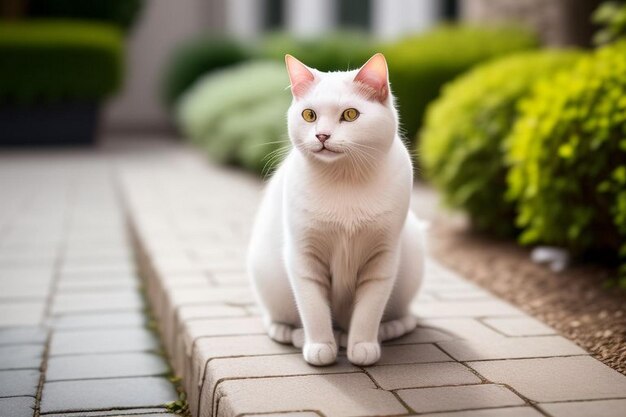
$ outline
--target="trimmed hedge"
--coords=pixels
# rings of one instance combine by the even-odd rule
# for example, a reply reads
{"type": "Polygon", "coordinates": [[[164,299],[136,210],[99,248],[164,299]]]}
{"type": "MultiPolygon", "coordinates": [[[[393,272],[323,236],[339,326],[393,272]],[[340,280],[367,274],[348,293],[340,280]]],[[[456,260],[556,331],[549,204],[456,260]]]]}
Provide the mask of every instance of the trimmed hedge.
{"type": "Polygon", "coordinates": [[[136,19],[143,5],[143,0],[28,0],[28,15],[35,17],[71,19],[88,20],[92,20],[97,22],[114,24],[123,29],[128,30],[132,25],[136,19]]]}
{"type": "Polygon", "coordinates": [[[377,51],[368,35],[360,32],[335,32],[318,38],[308,39],[298,39],[289,34],[281,33],[275,33],[267,36],[261,43],[259,47],[259,55],[264,58],[274,59],[283,63],[285,54],[291,54],[308,66],[323,71],[344,71],[350,69],[357,69],[367,61],[377,51]]]}
{"type": "Polygon", "coordinates": [[[35,100],[56,101],[67,98],[74,99],[99,99],[114,92],[119,87],[122,77],[122,37],[119,29],[111,25],[73,21],[32,20],[16,23],[5,23],[0,26],[0,102],[31,102],[35,100]]]}
{"type": "Polygon", "coordinates": [[[479,63],[488,59],[509,53],[534,48],[539,44],[535,35],[525,30],[517,28],[492,28],[461,26],[445,26],[425,34],[409,38],[382,48],[389,64],[391,85],[398,102],[401,124],[408,142],[413,143],[427,105],[438,96],[442,85],[479,63]]]}
{"type": "MultiPolygon", "coordinates": [[[[537,85],[532,96],[521,103],[521,115],[511,134],[508,158],[511,168],[508,178],[510,196],[516,199],[519,214],[516,222],[523,230],[520,239],[523,244],[544,243],[567,247],[576,253],[590,251],[626,260],[626,43],[619,43],[599,50],[589,57],[584,59],[570,72],[562,73],[537,85]]],[[[626,263],[621,274],[626,277],[626,263]]]]}
{"type": "Polygon", "coordinates": [[[211,74],[198,81],[178,102],[177,110],[178,122],[185,135],[208,152],[211,157],[218,162],[241,165],[248,169],[261,173],[264,169],[270,169],[278,160],[270,160],[270,153],[288,144],[286,121],[286,113],[291,101],[291,94],[288,88],[289,81],[283,64],[275,62],[249,62],[211,74]]]}
{"type": "Polygon", "coordinates": [[[236,64],[251,58],[253,53],[252,51],[235,40],[215,38],[203,38],[190,41],[177,48],[164,71],[162,81],[162,93],[163,99],[168,106],[174,105],[177,99],[195,82],[204,75],[214,70],[236,64]]]}
{"type": "Polygon", "coordinates": [[[510,235],[515,232],[513,203],[506,199],[506,167],[504,163],[503,141],[518,116],[516,107],[519,100],[527,94],[538,79],[551,75],[556,71],[572,66],[583,55],[577,52],[533,51],[514,54],[477,67],[446,86],[442,95],[428,108],[424,127],[421,133],[420,156],[428,178],[441,190],[447,205],[464,209],[469,215],[475,228],[501,235],[510,235]]]}

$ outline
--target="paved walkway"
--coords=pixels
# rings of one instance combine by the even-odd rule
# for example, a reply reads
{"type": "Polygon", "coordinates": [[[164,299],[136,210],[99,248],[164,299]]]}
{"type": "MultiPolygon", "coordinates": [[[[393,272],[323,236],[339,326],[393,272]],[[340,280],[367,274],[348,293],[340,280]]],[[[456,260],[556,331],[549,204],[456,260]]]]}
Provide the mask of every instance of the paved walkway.
{"type": "Polygon", "coordinates": [[[382,359],[376,366],[364,368],[350,365],[343,354],[335,366],[318,368],[307,365],[294,348],[274,343],[265,335],[243,269],[245,245],[261,190],[259,182],[242,174],[209,166],[201,157],[181,149],[165,147],[90,155],[79,153],[44,158],[31,155],[0,157],[0,192],[7,204],[0,204],[0,324],[14,328],[0,331],[0,370],[0,415],[33,415],[32,406],[43,415],[107,415],[102,410],[126,408],[108,415],[164,413],[163,404],[177,396],[163,375],[168,371],[161,359],[152,353],[159,345],[145,326],[131,249],[127,239],[124,209],[135,241],[146,292],[174,371],[183,378],[192,414],[199,416],[293,415],[301,417],[328,416],[420,415],[475,417],[568,416],[626,416],[626,378],[597,361],[546,326],[431,261],[423,292],[413,307],[421,325],[413,334],[384,345],[382,359]],[[82,410],[101,410],[94,413],[74,413],[82,410]]]}
{"type": "Polygon", "coordinates": [[[58,416],[163,415],[165,403],[176,400],[178,395],[168,378],[169,368],[161,353],[159,340],[147,327],[145,309],[121,202],[115,186],[110,157],[83,153],[66,153],[49,156],[3,154],[0,158],[0,417],[58,416]]]}
{"type": "Polygon", "coordinates": [[[431,261],[424,288],[413,310],[421,318],[420,326],[413,334],[384,345],[382,359],[376,366],[365,368],[350,365],[343,354],[336,366],[320,368],[307,365],[296,350],[270,341],[264,333],[244,272],[244,253],[252,220],[260,195],[260,184],[249,177],[207,165],[202,159],[171,160],[164,158],[123,172],[123,187],[148,282],[149,296],[154,305],[166,347],[172,358],[176,373],[183,376],[193,414],[203,416],[235,416],[289,412],[303,416],[361,416],[442,413],[437,416],[626,416],[626,377],[598,362],[576,345],[558,335],[548,327],[431,261]]]}

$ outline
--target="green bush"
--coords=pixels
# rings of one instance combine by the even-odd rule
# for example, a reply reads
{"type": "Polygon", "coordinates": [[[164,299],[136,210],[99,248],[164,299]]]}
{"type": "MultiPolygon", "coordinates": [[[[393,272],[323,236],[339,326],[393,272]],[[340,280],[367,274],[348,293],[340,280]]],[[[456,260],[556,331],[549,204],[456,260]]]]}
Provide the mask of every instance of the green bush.
{"type": "Polygon", "coordinates": [[[268,169],[272,167],[268,154],[288,144],[286,128],[286,113],[291,100],[291,95],[288,88],[289,81],[283,64],[275,62],[248,62],[228,69],[212,73],[200,80],[186,93],[182,96],[177,106],[178,122],[184,134],[201,147],[205,148],[214,160],[224,163],[238,164],[260,173],[268,160],[268,169]]]}
{"type": "Polygon", "coordinates": [[[43,100],[52,101],[66,98],[77,99],[97,99],[112,93],[118,88],[122,78],[122,39],[120,31],[115,26],[77,21],[43,21],[34,20],[15,23],[5,23],[0,26],[0,102],[29,102],[35,100],[43,100]]]}
{"type": "Polygon", "coordinates": [[[291,54],[308,66],[323,71],[342,71],[359,68],[375,53],[376,49],[367,35],[359,32],[336,32],[318,38],[302,39],[295,38],[291,35],[283,33],[275,33],[267,36],[261,43],[259,47],[259,53],[261,57],[274,59],[283,63],[285,54],[291,54]]]}
{"type": "Polygon", "coordinates": [[[556,71],[570,66],[582,56],[578,52],[532,51],[517,53],[479,66],[447,85],[438,99],[429,106],[421,134],[420,153],[422,163],[427,175],[442,192],[446,202],[452,207],[461,208],[468,212],[473,224],[477,229],[508,236],[514,232],[514,216],[513,203],[505,199],[506,189],[506,168],[504,162],[503,141],[518,116],[516,108],[518,101],[527,94],[538,79],[551,75],[556,71]]]}
{"type": "Polygon", "coordinates": [[[36,17],[88,20],[92,20],[103,23],[108,23],[116,25],[124,29],[130,29],[143,5],[143,0],[28,0],[28,15],[36,17]]]}
{"type": "MultiPolygon", "coordinates": [[[[518,213],[517,224],[524,229],[519,239],[524,243],[545,243],[567,247],[576,253],[588,251],[626,258],[626,42],[599,49],[593,56],[584,59],[570,72],[558,74],[552,79],[539,83],[530,97],[521,102],[521,114],[511,134],[508,160],[512,166],[508,178],[511,196],[517,200],[518,213]]],[[[626,265],[622,273],[626,277],[626,265]]]]}
{"type": "Polygon", "coordinates": [[[525,30],[514,28],[484,28],[461,26],[445,26],[424,34],[402,40],[400,42],[383,47],[389,65],[391,85],[398,102],[401,123],[407,140],[412,143],[420,126],[427,105],[438,96],[442,85],[476,64],[491,58],[513,52],[537,47],[538,41],[534,35],[525,30]]]}
{"type": "Polygon", "coordinates": [[[171,106],[192,84],[204,75],[214,70],[236,64],[251,58],[252,50],[233,40],[216,38],[202,38],[190,41],[181,45],[174,53],[165,69],[162,81],[162,95],[165,103],[171,106]]]}

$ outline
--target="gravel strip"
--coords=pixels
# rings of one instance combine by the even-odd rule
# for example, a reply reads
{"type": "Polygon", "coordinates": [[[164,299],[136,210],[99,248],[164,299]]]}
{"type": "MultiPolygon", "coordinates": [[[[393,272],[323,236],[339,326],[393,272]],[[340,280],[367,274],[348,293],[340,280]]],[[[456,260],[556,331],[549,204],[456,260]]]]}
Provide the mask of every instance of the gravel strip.
{"type": "Polygon", "coordinates": [[[606,289],[604,284],[613,272],[598,266],[575,265],[561,273],[554,273],[545,267],[532,263],[529,258],[529,251],[510,241],[500,240],[470,232],[467,227],[439,218],[432,223],[430,248],[433,255],[442,263],[554,328],[560,333],[588,351],[595,357],[609,366],[626,375],[626,291],[616,288],[606,289]]]}

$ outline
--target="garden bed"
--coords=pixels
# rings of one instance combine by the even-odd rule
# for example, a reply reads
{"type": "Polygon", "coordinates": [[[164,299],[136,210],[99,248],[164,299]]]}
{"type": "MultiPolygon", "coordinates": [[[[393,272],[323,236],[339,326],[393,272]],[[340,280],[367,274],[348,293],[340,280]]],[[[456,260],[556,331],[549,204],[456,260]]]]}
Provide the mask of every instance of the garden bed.
{"type": "Polygon", "coordinates": [[[604,363],[626,375],[626,291],[615,288],[607,288],[607,284],[615,272],[599,266],[587,265],[575,265],[561,273],[554,273],[547,268],[530,262],[529,250],[520,247],[513,242],[471,232],[463,225],[442,215],[433,222],[431,232],[431,253],[443,264],[556,329],[559,333],[578,344],[604,363]]]}

